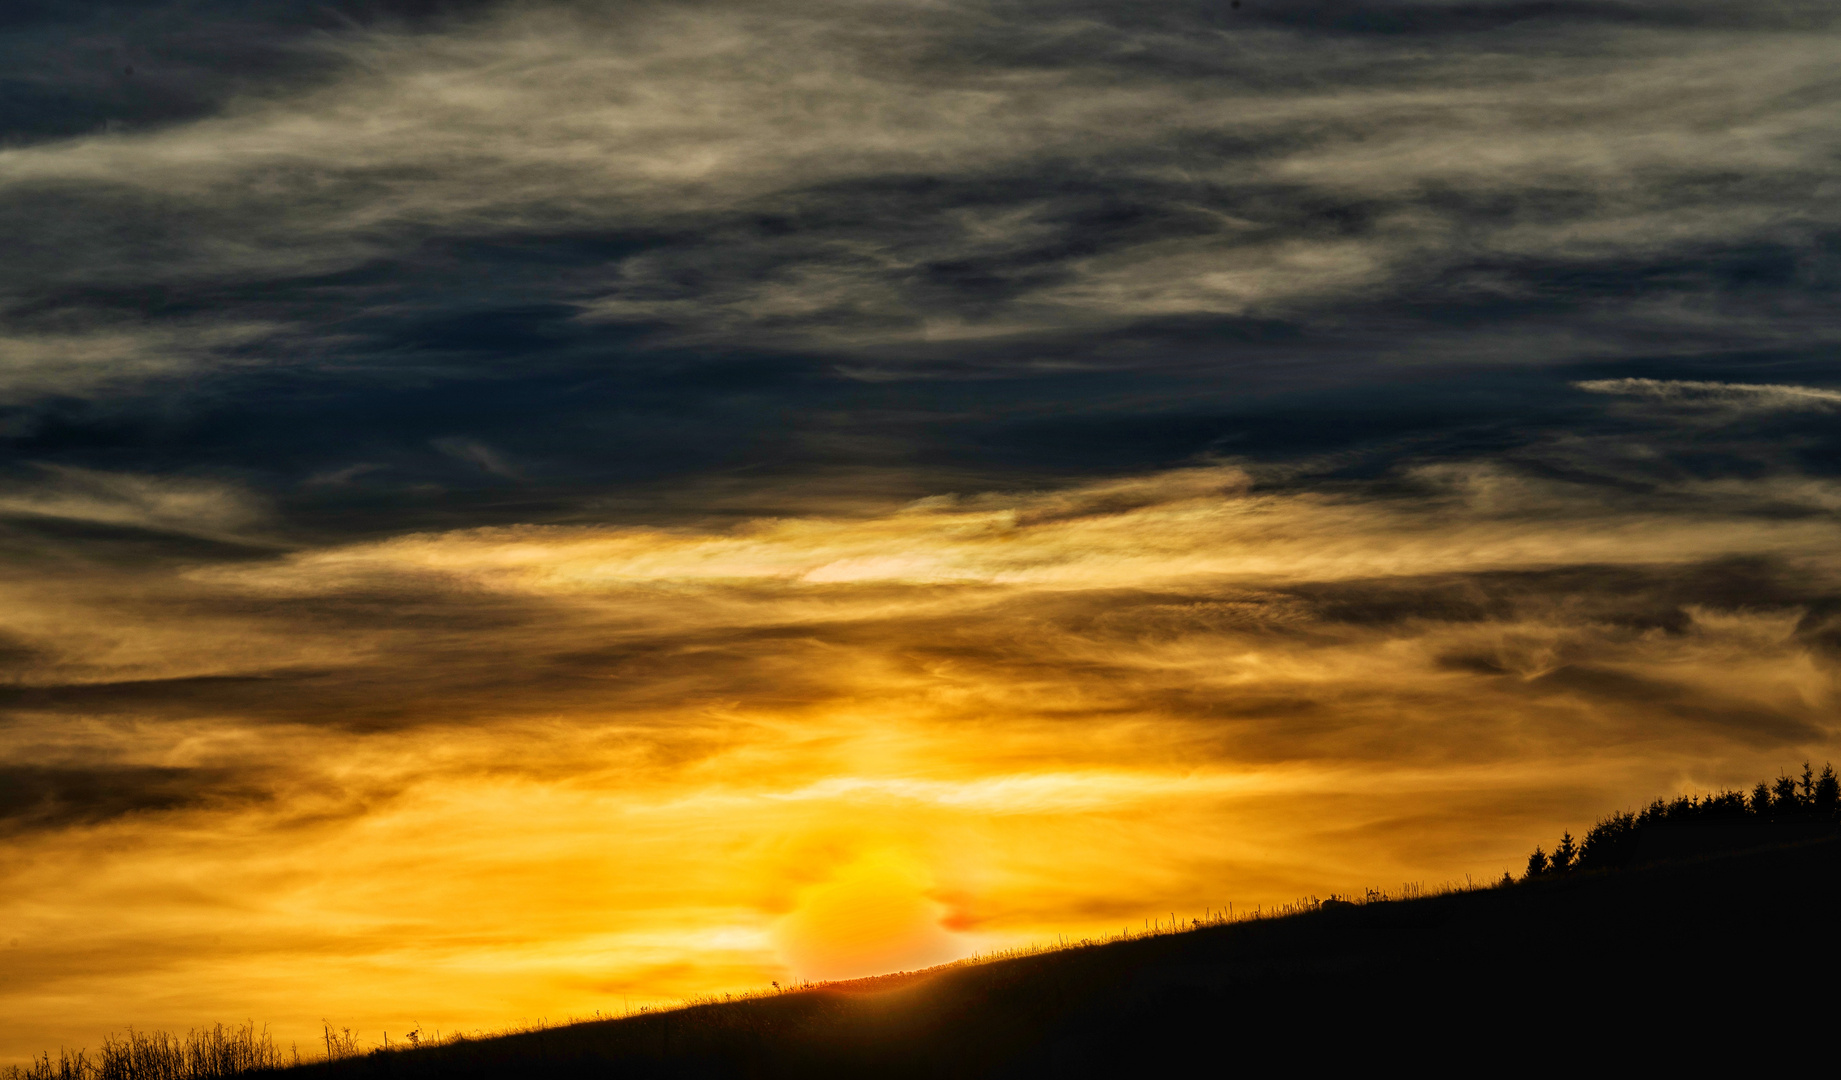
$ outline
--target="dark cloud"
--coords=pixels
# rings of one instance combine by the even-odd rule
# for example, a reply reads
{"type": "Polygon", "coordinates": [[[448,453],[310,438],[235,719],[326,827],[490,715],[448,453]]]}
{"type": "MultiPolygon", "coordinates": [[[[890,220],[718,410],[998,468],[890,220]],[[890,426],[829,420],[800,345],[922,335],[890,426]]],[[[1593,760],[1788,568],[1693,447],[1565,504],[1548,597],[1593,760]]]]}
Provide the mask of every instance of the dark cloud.
{"type": "Polygon", "coordinates": [[[1798,639],[1831,655],[1841,654],[1841,597],[1830,597],[1826,596],[1808,605],[1807,611],[1797,624],[1795,631],[1798,639]]]}
{"type": "Polygon", "coordinates": [[[25,640],[10,634],[0,635],[0,669],[17,669],[39,658],[41,653],[25,640]]]}
{"type": "Polygon", "coordinates": [[[142,766],[40,766],[0,764],[0,835],[93,825],[128,816],[213,807],[244,806],[271,797],[247,775],[223,768],[181,768],[142,766]]]}
{"type": "Polygon", "coordinates": [[[1518,571],[1429,578],[1408,577],[1295,587],[1295,594],[1312,602],[1317,616],[1326,620],[1361,625],[1392,625],[1411,618],[1449,623],[1538,617],[1563,605],[1567,621],[1681,633],[1692,621],[1682,610],[1690,604],[1729,610],[1805,607],[1822,609],[1832,603],[1832,583],[1810,577],[1771,559],[1732,559],[1686,567],[1658,567],[1638,565],[1575,566],[1552,570],[1518,571]]]}
{"type": "Polygon", "coordinates": [[[46,3],[21,0],[0,16],[0,139],[5,145],[178,123],[213,115],[238,96],[263,94],[332,76],[338,65],[318,46],[326,35],[379,26],[421,29],[488,8],[486,0],[256,0],[236,3],[217,0],[114,0],[104,3],[46,3]]]}
{"type": "Polygon", "coordinates": [[[1558,690],[1594,702],[1622,704],[1660,713],[1670,719],[1717,727],[1722,733],[1761,747],[1794,747],[1820,741],[1826,733],[1822,725],[1739,699],[1710,699],[1702,690],[1580,664],[1564,667],[1531,680],[1532,687],[1541,691],[1558,690]]]}
{"type": "Polygon", "coordinates": [[[302,683],[313,678],[311,673],[286,679],[285,689],[273,686],[279,680],[271,676],[204,676],[183,678],[0,687],[0,713],[70,712],[85,715],[121,713],[183,717],[223,710],[247,716],[251,701],[283,696],[308,708],[325,707],[326,702],[301,702],[302,683]]]}

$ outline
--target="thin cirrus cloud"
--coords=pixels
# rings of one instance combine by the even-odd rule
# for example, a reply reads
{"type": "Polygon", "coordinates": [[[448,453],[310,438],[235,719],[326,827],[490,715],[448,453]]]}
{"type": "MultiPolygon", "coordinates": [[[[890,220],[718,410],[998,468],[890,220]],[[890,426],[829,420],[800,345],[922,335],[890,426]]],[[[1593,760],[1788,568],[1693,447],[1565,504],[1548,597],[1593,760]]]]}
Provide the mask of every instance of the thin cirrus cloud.
{"type": "Polygon", "coordinates": [[[176,324],[117,321],[13,334],[0,338],[0,352],[8,360],[0,374],[0,406],[17,405],[55,395],[106,397],[112,392],[252,362],[239,354],[242,347],[273,336],[278,328],[259,324],[235,324],[202,319],[176,324]]]}
{"type": "Polygon", "coordinates": [[[101,471],[40,463],[33,478],[16,480],[0,487],[0,515],[20,515],[224,538],[247,535],[268,516],[261,500],[237,485],[214,480],[101,471]]]}
{"type": "Polygon", "coordinates": [[[497,451],[479,440],[450,436],[433,440],[431,444],[437,451],[451,458],[471,464],[486,472],[506,479],[519,480],[524,477],[497,451]]]}
{"type": "Polygon", "coordinates": [[[1661,380],[1646,378],[1622,378],[1582,381],[1575,384],[1580,389],[1595,393],[1651,399],[1682,407],[1697,407],[1738,411],[1789,410],[1829,411],[1841,405],[1841,391],[1797,385],[1732,383],[1688,380],[1661,380]]]}

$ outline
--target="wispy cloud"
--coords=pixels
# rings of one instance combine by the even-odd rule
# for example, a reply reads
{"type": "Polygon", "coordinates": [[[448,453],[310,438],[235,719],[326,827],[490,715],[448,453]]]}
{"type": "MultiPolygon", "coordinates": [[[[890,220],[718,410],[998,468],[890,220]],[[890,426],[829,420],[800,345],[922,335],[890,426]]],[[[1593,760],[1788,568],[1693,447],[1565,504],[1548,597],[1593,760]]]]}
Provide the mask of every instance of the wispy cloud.
{"type": "Polygon", "coordinates": [[[35,478],[15,480],[0,487],[0,515],[29,515],[226,539],[244,537],[268,516],[260,499],[236,485],[214,480],[100,471],[42,463],[35,478]]]}
{"type": "MultiPolygon", "coordinates": [[[[0,405],[15,405],[51,397],[90,397],[143,389],[147,383],[221,372],[227,368],[256,366],[261,360],[243,353],[244,348],[278,332],[279,328],[254,322],[241,324],[197,318],[177,323],[125,323],[118,319],[94,322],[71,329],[20,326],[10,332],[0,330],[0,405]]],[[[82,317],[57,321],[85,323],[82,317]]]]}
{"type": "Polygon", "coordinates": [[[480,440],[461,437],[442,437],[432,441],[433,447],[446,456],[472,464],[490,474],[508,479],[519,480],[523,479],[519,472],[497,451],[480,440]]]}
{"type": "Polygon", "coordinates": [[[1684,380],[1662,380],[1647,378],[1621,378],[1581,381],[1573,385],[1587,392],[1652,399],[1678,406],[1738,411],[1765,411],[1769,410],[1826,411],[1841,407],[1841,391],[1797,385],[1733,383],[1684,380]]]}

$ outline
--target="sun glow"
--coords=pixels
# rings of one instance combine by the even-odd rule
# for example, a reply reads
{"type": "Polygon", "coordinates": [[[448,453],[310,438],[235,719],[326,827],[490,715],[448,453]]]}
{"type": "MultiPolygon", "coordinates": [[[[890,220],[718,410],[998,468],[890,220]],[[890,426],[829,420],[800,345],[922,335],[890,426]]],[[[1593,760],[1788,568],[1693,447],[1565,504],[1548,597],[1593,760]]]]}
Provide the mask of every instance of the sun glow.
{"type": "Polygon", "coordinates": [[[924,863],[891,850],[870,851],[827,875],[825,879],[800,890],[795,908],[783,921],[775,933],[782,955],[796,975],[811,980],[840,979],[931,966],[971,950],[940,925],[948,909],[928,895],[932,885],[924,863]]]}

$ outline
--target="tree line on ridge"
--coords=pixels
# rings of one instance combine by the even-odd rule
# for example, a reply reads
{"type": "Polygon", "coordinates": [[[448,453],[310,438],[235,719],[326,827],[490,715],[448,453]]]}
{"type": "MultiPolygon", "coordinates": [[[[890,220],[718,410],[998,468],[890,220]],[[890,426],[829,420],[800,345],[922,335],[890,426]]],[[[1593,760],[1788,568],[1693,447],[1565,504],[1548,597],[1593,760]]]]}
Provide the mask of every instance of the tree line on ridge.
{"type": "Polygon", "coordinates": [[[1803,833],[1831,828],[1841,822],[1841,780],[1827,763],[1818,775],[1806,761],[1799,778],[1781,774],[1774,782],[1760,782],[1748,793],[1736,790],[1653,801],[1640,811],[1615,812],[1601,819],[1578,841],[1567,831],[1551,853],[1537,846],[1528,859],[1523,880],[1547,878],[1583,871],[1619,868],[1664,858],[1687,856],[1798,837],[1803,833]]]}

